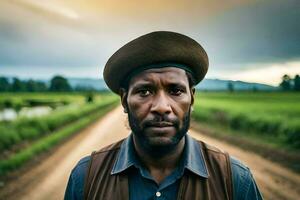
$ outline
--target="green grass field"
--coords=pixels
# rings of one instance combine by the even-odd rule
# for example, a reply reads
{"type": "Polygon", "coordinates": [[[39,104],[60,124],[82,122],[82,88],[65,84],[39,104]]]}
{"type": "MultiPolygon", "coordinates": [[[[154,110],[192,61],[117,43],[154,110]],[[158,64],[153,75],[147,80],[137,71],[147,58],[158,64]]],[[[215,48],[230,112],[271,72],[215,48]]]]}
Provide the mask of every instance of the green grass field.
{"type": "Polygon", "coordinates": [[[66,106],[61,105],[59,108],[55,109],[49,114],[44,116],[28,118],[22,117],[12,121],[0,121],[0,175],[4,175],[12,170],[17,169],[40,153],[48,150],[59,143],[101,117],[110,110],[114,108],[118,104],[118,100],[117,96],[110,93],[100,93],[94,94],[94,102],[87,102],[85,93],[66,94],[62,93],[49,93],[42,94],[32,93],[22,94],[16,93],[14,94],[9,94],[4,97],[2,95],[0,99],[5,99],[11,101],[27,102],[28,98],[32,101],[40,103],[47,103],[63,101],[67,100],[68,102],[66,106]]]}
{"type": "Polygon", "coordinates": [[[276,92],[272,93],[252,92],[235,92],[231,93],[219,92],[197,92],[195,103],[193,116],[196,121],[214,125],[220,125],[234,130],[238,130],[242,133],[251,135],[275,143],[279,144],[292,149],[300,149],[300,93],[292,93],[276,92]]]}

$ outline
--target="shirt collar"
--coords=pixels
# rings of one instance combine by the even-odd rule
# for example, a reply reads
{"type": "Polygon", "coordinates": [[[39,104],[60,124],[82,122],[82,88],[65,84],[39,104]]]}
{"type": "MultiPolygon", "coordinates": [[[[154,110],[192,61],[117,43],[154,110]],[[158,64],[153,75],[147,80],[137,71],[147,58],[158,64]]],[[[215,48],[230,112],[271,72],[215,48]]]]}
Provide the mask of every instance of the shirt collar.
{"type": "Polygon", "coordinates": [[[184,153],[185,167],[185,168],[202,177],[207,178],[208,178],[208,172],[204,158],[202,151],[200,147],[201,144],[187,134],[186,137],[186,148],[184,153]]]}
{"type": "MultiPolygon", "coordinates": [[[[185,148],[183,156],[184,164],[184,168],[185,168],[199,176],[206,178],[208,178],[208,173],[202,152],[200,146],[200,144],[194,139],[187,134],[186,139],[185,148]]],[[[140,165],[139,161],[136,156],[133,143],[132,134],[130,136],[125,139],[121,146],[120,151],[112,169],[111,173],[112,175],[120,173],[132,166],[140,167],[140,165]]]]}

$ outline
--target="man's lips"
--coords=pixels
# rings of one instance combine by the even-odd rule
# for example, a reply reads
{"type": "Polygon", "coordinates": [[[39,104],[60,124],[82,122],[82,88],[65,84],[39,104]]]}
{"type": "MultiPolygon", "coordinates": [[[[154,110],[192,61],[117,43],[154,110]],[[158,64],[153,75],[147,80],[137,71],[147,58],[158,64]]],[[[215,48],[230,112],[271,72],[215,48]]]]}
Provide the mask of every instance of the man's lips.
{"type": "Polygon", "coordinates": [[[151,123],[147,124],[146,128],[147,127],[152,127],[157,128],[170,127],[174,126],[173,123],[169,122],[154,122],[156,123],[151,123]]]}
{"type": "Polygon", "coordinates": [[[165,122],[153,122],[147,123],[146,127],[145,125],[145,130],[147,130],[151,132],[150,136],[156,136],[154,137],[161,136],[165,136],[165,134],[170,133],[171,130],[173,132],[175,128],[175,125],[171,122],[167,122],[163,121],[165,122]]]}

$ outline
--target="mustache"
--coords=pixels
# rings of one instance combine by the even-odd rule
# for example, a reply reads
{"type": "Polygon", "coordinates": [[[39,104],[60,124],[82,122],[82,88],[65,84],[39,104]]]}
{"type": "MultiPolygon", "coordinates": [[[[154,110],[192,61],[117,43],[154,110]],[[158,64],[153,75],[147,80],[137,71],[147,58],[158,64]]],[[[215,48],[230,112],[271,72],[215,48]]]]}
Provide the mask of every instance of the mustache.
{"type": "Polygon", "coordinates": [[[160,127],[175,126],[176,127],[179,125],[179,121],[176,119],[171,119],[164,117],[166,118],[156,117],[155,118],[148,120],[144,121],[144,123],[142,125],[143,128],[155,126],[158,127],[160,127]]]}

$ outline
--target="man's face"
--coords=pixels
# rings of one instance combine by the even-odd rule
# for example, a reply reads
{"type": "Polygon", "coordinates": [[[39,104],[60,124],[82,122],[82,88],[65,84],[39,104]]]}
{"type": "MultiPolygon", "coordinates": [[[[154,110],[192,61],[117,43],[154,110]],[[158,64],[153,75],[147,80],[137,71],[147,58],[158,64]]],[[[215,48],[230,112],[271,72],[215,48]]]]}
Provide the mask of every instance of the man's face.
{"type": "Polygon", "coordinates": [[[186,133],[189,127],[190,115],[190,109],[193,102],[193,97],[194,91],[190,90],[188,79],[185,71],[181,69],[172,67],[165,67],[167,68],[150,69],[142,72],[134,77],[130,80],[127,95],[123,92],[122,96],[122,103],[128,113],[129,123],[135,138],[142,147],[159,151],[171,151],[176,146],[186,133]]]}

